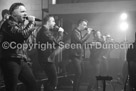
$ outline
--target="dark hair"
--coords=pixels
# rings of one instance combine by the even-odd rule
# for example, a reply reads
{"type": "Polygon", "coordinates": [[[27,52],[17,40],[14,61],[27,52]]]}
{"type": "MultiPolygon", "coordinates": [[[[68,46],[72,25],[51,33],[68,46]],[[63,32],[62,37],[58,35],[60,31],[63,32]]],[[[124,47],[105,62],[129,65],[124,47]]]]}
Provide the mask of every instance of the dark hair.
{"type": "Polygon", "coordinates": [[[82,19],[78,21],[77,24],[78,25],[84,21],[88,23],[89,22],[85,19],[82,19]]]}
{"type": "Polygon", "coordinates": [[[12,14],[13,11],[20,6],[26,6],[22,3],[18,2],[19,3],[13,3],[9,9],[9,13],[12,14]]]}
{"type": "Polygon", "coordinates": [[[9,10],[7,9],[2,10],[2,14],[1,12],[2,17],[3,19],[5,14],[9,14],[9,10]]]}
{"type": "Polygon", "coordinates": [[[47,15],[47,16],[43,18],[43,24],[46,24],[50,17],[55,17],[51,15],[47,15]]]}

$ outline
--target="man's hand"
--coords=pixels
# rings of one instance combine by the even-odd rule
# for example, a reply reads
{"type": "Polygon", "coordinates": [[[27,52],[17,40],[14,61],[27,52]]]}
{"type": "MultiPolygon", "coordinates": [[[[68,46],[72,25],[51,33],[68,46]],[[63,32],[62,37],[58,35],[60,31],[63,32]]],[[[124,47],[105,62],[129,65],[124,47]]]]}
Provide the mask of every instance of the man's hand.
{"type": "Polygon", "coordinates": [[[27,17],[28,21],[33,22],[35,22],[35,16],[28,16],[28,19],[27,17]]]}
{"type": "Polygon", "coordinates": [[[89,35],[93,29],[92,28],[88,28],[87,30],[89,35]]]}
{"type": "Polygon", "coordinates": [[[61,27],[60,26],[58,31],[63,32],[64,32],[64,29],[61,27]]]}

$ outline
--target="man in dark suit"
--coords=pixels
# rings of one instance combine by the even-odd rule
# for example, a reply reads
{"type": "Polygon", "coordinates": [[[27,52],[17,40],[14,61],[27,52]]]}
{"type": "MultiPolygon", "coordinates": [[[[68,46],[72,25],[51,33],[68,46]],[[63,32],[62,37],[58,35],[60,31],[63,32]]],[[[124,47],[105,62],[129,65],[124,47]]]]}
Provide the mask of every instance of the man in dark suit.
{"type": "Polygon", "coordinates": [[[72,48],[71,49],[71,59],[73,63],[75,70],[75,77],[73,87],[73,91],[79,91],[80,80],[82,71],[81,63],[83,58],[84,53],[83,50],[83,45],[88,38],[90,37],[91,31],[92,29],[91,28],[87,28],[88,21],[84,19],[83,20],[79,20],[77,27],[72,31],[71,37],[71,47],[72,47],[72,45],[75,45],[75,48],[72,48]],[[83,31],[87,33],[83,34],[83,31]]]}
{"type": "Polygon", "coordinates": [[[59,43],[62,39],[63,35],[63,30],[64,32],[63,28],[59,27],[55,27],[55,20],[53,16],[47,15],[49,16],[46,16],[43,20],[43,26],[42,26],[37,34],[37,38],[36,39],[37,43],[40,43],[41,47],[39,48],[38,46],[38,60],[41,66],[46,74],[48,78],[48,80],[46,84],[44,84],[45,90],[46,91],[54,91],[55,87],[56,88],[58,80],[57,79],[57,73],[55,64],[54,60],[55,54],[56,56],[58,51],[58,54],[61,50],[59,48],[59,43]]]}

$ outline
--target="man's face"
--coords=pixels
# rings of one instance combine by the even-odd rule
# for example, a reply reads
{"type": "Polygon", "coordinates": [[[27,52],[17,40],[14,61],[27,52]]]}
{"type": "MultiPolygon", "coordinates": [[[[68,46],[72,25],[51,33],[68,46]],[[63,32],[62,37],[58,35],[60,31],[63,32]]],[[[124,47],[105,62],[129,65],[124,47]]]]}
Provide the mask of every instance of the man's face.
{"type": "Polygon", "coordinates": [[[79,24],[79,25],[81,29],[81,30],[85,30],[87,27],[87,23],[88,22],[84,21],[79,24]]]}
{"type": "Polygon", "coordinates": [[[27,17],[26,8],[24,6],[20,6],[18,7],[13,11],[12,15],[16,18],[18,22],[24,22],[25,20],[26,15],[27,17]]]}
{"type": "Polygon", "coordinates": [[[51,29],[53,29],[55,24],[56,24],[55,21],[54,17],[50,17],[49,20],[49,25],[51,29]]]}

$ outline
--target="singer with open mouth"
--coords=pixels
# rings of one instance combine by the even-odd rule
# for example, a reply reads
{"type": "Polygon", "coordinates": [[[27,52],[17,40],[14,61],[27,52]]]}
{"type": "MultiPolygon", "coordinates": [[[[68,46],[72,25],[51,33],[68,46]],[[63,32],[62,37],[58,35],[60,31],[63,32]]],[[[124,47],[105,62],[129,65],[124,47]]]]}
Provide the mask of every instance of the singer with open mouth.
{"type": "MultiPolygon", "coordinates": [[[[34,76],[28,64],[27,65],[26,55],[26,51],[20,48],[21,49],[15,48],[11,48],[6,45],[7,47],[5,50],[3,46],[2,49],[2,60],[0,60],[0,66],[2,70],[4,76],[4,80],[6,89],[6,91],[17,91],[17,86],[18,80],[19,80],[24,83],[24,84],[26,87],[26,91],[37,91],[36,88],[36,81],[34,76]]],[[[19,3],[17,2],[12,4],[9,10],[10,14],[9,20],[8,18],[4,23],[3,23],[1,27],[2,37],[2,43],[7,42],[9,43],[14,42],[17,44],[23,44],[28,38],[35,29],[34,24],[35,26],[35,17],[33,16],[28,16],[26,11],[27,11],[24,4],[23,3],[19,3]],[[29,22],[26,25],[25,21],[29,22]],[[28,19],[25,18],[28,17],[28,19]]]]}
{"type": "Polygon", "coordinates": [[[61,27],[56,26],[55,20],[53,16],[49,15],[47,15],[43,20],[43,24],[39,30],[38,34],[37,32],[37,36],[36,40],[38,44],[38,42],[45,44],[49,43],[53,45],[55,44],[55,47],[51,47],[45,46],[47,47],[46,50],[42,51],[44,50],[38,49],[38,61],[43,69],[48,79],[47,83],[44,84],[44,89],[45,87],[44,91],[54,91],[56,88],[58,80],[57,79],[57,73],[55,64],[54,60],[55,62],[54,58],[56,54],[57,55],[61,50],[59,48],[59,42],[62,40],[63,36],[64,29],[61,27]]]}
{"type": "Polygon", "coordinates": [[[72,32],[71,37],[71,43],[72,43],[76,45],[80,44],[82,45],[80,49],[80,47],[74,48],[76,49],[71,49],[71,59],[73,63],[74,67],[75,71],[74,69],[75,73],[73,88],[73,91],[79,91],[79,88],[81,79],[82,69],[81,65],[83,57],[84,57],[83,46],[84,44],[90,36],[93,29],[92,28],[88,28],[87,25],[88,25],[88,21],[86,19],[82,19],[78,21],[77,25],[72,32]],[[85,32],[87,33],[82,33],[85,32]]]}

